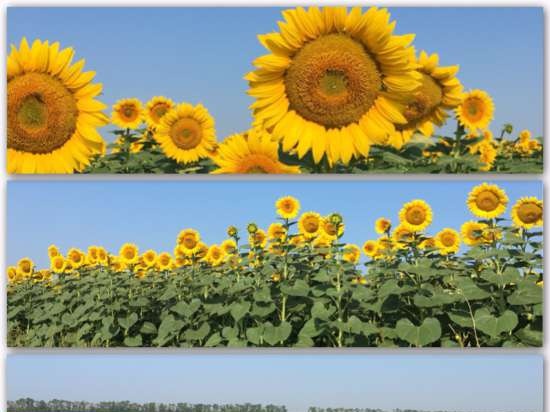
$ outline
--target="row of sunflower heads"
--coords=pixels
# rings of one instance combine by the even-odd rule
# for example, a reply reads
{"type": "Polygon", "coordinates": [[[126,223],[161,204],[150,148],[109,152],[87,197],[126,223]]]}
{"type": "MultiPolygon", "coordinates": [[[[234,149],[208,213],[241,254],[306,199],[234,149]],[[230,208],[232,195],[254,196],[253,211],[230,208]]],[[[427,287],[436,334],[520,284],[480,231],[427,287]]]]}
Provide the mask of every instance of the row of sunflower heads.
{"type": "Polygon", "coordinates": [[[368,157],[370,145],[390,145],[400,149],[417,132],[425,136],[433,136],[434,126],[442,126],[453,111],[459,123],[473,132],[487,127],[493,116],[494,105],[489,95],[484,91],[477,89],[464,93],[462,83],[456,78],[459,66],[440,66],[438,54],[421,51],[417,56],[413,44],[414,34],[396,35],[394,31],[396,25],[387,9],[372,7],[365,11],[360,7],[348,7],[298,8],[282,11],[283,20],[278,23],[279,31],[257,36],[269,53],[254,60],[255,69],[244,77],[249,83],[249,93],[255,100],[251,106],[256,122],[268,129],[281,144],[284,151],[294,153],[301,159],[310,151],[316,164],[325,159],[331,164],[341,162],[346,165],[354,158],[368,157]]]}
{"type": "MultiPolygon", "coordinates": [[[[469,192],[466,203],[470,211],[479,220],[470,220],[463,223],[459,232],[452,228],[444,228],[433,237],[426,234],[425,231],[433,221],[433,213],[430,205],[423,200],[417,199],[404,204],[399,213],[399,224],[392,230],[391,220],[382,217],[375,221],[375,231],[381,236],[375,240],[367,240],[363,246],[363,253],[372,259],[392,259],[396,250],[415,248],[430,251],[437,250],[442,256],[458,253],[462,242],[468,246],[492,245],[502,238],[502,228],[498,226],[497,219],[505,213],[509,200],[504,190],[495,184],[482,183],[476,186],[469,192]]],[[[535,197],[521,197],[514,205],[511,210],[511,216],[512,224],[520,233],[543,225],[543,201],[535,197]]]]}
{"type": "Polygon", "coordinates": [[[187,103],[175,104],[172,100],[162,96],[156,96],[144,105],[136,98],[122,99],[115,104],[111,115],[112,123],[128,132],[126,135],[119,134],[112,152],[119,152],[122,144],[126,143],[131,154],[142,150],[148,141],[159,145],[165,155],[183,165],[195,163],[202,159],[211,159],[216,166],[211,173],[218,174],[253,174],[257,173],[272,174],[287,174],[300,173],[299,167],[286,165],[279,160],[279,145],[268,131],[261,127],[253,127],[246,132],[232,134],[218,144],[214,118],[202,104],[194,105],[187,103]],[[124,141],[130,130],[144,130],[140,139],[132,139],[129,143],[124,141]],[[147,128],[139,129],[145,123],[147,128]]]}

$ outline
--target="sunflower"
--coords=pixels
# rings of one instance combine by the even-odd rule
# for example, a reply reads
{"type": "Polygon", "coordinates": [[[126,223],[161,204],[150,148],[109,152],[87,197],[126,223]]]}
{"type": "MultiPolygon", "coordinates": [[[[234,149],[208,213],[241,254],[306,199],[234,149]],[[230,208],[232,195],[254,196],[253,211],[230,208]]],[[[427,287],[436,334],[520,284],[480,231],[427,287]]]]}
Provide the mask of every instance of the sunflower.
{"type": "Polygon", "coordinates": [[[183,103],[176,106],[169,111],[161,118],[160,123],[153,134],[154,138],[168,157],[174,159],[178,162],[184,164],[198,161],[199,159],[208,157],[213,150],[216,144],[216,134],[214,126],[214,120],[205,107],[200,104],[196,106],[187,103],[183,103]]]}
{"type": "Polygon", "coordinates": [[[304,212],[300,217],[298,221],[298,230],[304,237],[308,239],[313,238],[319,235],[321,230],[322,217],[318,213],[314,212],[304,212]]]}
{"type": "Polygon", "coordinates": [[[388,232],[391,228],[391,221],[388,219],[382,217],[382,218],[377,219],[375,222],[375,229],[376,233],[380,234],[384,234],[388,232]]]}
{"type": "Polygon", "coordinates": [[[321,234],[321,235],[316,237],[313,241],[312,244],[314,248],[315,248],[317,253],[327,259],[331,258],[331,251],[330,249],[332,245],[332,241],[333,240],[328,237],[321,234]]]}
{"type": "Polygon", "coordinates": [[[463,223],[461,227],[461,235],[464,243],[469,246],[476,246],[482,244],[487,243],[488,239],[487,234],[488,225],[484,223],[480,222],[472,221],[468,221],[463,223]]]}
{"type": "Polygon", "coordinates": [[[18,277],[22,279],[26,279],[30,278],[34,270],[34,262],[29,258],[25,257],[25,258],[20,259],[17,264],[17,271],[18,277]]]}
{"type": "Polygon", "coordinates": [[[363,245],[363,251],[365,255],[371,257],[371,258],[375,257],[378,253],[379,245],[377,241],[375,240],[367,240],[363,245]]]}
{"type": "Polygon", "coordinates": [[[97,247],[97,259],[99,264],[107,266],[109,257],[108,253],[104,247],[97,247]]]}
{"type": "Polygon", "coordinates": [[[76,248],[71,248],[67,253],[67,260],[70,264],[72,268],[77,269],[84,265],[86,262],[86,257],[84,253],[80,250],[76,248]]]}
{"type": "Polygon", "coordinates": [[[17,281],[17,270],[16,266],[9,266],[8,265],[7,272],[8,283],[16,283],[17,281]]]}
{"type": "Polygon", "coordinates": [[[139,252],[138,247],[134,244],[130,243],[126,243],[119,249],[119,257],[123,263],[128,264],[134,264],[138,263],[139,259],[139,252]]]}
{"type": "Polygon", "coordinates": [[[493,117],[494,109],[494,105],[492,100],[488,93],[482,90],[475,89],[463,94],[462,101],[458,107],[455,110],[457,118],[460,124],[474,133],[479,129],[483,130],[487,128],[493,117]]]}
{"type": "Polygon", "coordinates": [[[92,71],[83,72],[84,59],[72,64],[75,51],[71,48],[60,50],[60,46],[57,42],[50,45],[48,41],[35,40],[31,47],[23,37],[18,50],[13,44],[7,61],[7,173],[71,173],[81,170],[90,163],[90,157],[100,153],[106,144],[96,129],[107,124],[109,119],[101,112],[107,107],[95,99],[102,91],[102,85],[90,83],[96,74],[92,71]]]}
{"type": "Polygon", "coordinates": [[[435,239],[432,237],[425,237],[427,238],[422,239],[418,245],[418,248],[421,249],[432,249],[436,248],[435,239]]]}
{"type": "Polygon", "coordinates": [[[193,229],[183,229],[178,235],[177,239],[177,243],[181,248],[182,253],[188,256],[192,255],[195,252],[200,241],[200,233],[193,229]]]}
{"type": "Polygon", "coordinates": [[[55,273],[59,274],[64,272],[67,266],[67,262],[65,258],[61,255],[57,255],[50,259],[50,260],[51,265],[50,266],[51,270],[55,273]]]}
{"type": "Polygon", "coordinates": [[[442,255],[446,255],[458,252],[460,245],[460,237],[459,233],[455,230],[450,228],[445,228],[436,234],[435,239],[435,244],[438,249],[442,255]]]}
{"type": "Polygon", "coordinates": [[[406,101],[404,113],[407,123],[396,126],[396,130],[390,137],[389,141],[395,148],[400,148],[411,139],[412,135],[418,130],[422,135],[430,137],[434,132],[434,125],[439,126],[443,125],[448,116],[447,111],[455,108],[460,104],[462,96],[462,85],[456,76],[459,66],[438,66],[439,60],[438,54],[429,55],[423,50],[417,61],[419,71],[422,77],[420,85],[406,101]]]}
{"type": "Polygon", "coordinates": [[[259,128],[254,128],[243,134],[235,134],[228,137],[219,145],[213,160],[219,168],[211,172],[214,174],[295,174],[300,173],[299,166],[287,166],[279,160],[278,149],[278,144],[266,130],[259,128]]]}
{"type": "Polygon", "coordinates": [[[199,242],[193,256],[197,259],[201,260],[205,258],[208,252],[209,248],[205,243],[201,242],[199,242]]]}
{"type": "Polygon", "coordinates": [[[156,261],[156,265],[159,270],[163,271],[171,269],[172,265],[172,258],[170,254],[166,252],[161,252],[157,257],[156,261]]]}
{"type": "Polygon", "coordinates": [[[346,244],[343,248],[343,253],[342,257],[344,261],[349,262],[347,263],[357,264],[360,258],[361,251],[359,247],[357,245],[353,244],[346,244]]]}
{"type": "Polygon", "coordinates": [[[399,213],[400,224],[406,229],[411,232],[417,232],[422,231],[430,225],[432,221],[432,211],[430,206],[423,200],[414,200],[405,204],[404,204],[399,213]]]}
{"type": "Polygon", "coordinates": [[[521,197],[513,207],[511,213],[512,219],[515,226],[526,229],[530,229],[538,226],[542,226],[543,222],[543,202],[535,197],[521,197]]]}
{"type": "Polygon", "coordinates": [[[218,266],[223,262],[225,255],[224,250],[219,246],[214,244],[210,246],[207,253],[205,258],[208,263],[212,266],[218,266]]]}
{"type": "Polygon", "coordinates": [[[478,150],[480,154],[479,159],[485,164],[479,168],[482,171],[489,171],[492,167],[497,155],[497,151],[493,144],[489,142],[484,142],[479,146],[478,150]]]}
{"type": "Polygon", "coordinates": [[[237,244],[234,239],[226,239],[221,243],[221,247],[226,255],[235,254],[237,253],[237,244]]]}
{"type": "Polygon", "coordinates": [[[150,249],[151,250],[148,250],[142,254],[141,259],[143,263],[147,268],[151,268],[155,266],[157,258],[157,254],[154,250],[150,249]]]}
{"type": "Polygon", "coordinates": [[[48,256],[50,259],[60,254],[59,248],[55,245],[54,246],[53,244],[48,247],[48,256]]]}
{"type": "Polygon", "coordinates": [[[146,122],[149,127],[155,129],[160,123],[162,117],[174,107],[174,103],[172,100],[162,96],[155,96],[146,104],[145,113],[144,112],[146,122]]]}
{"type": "Polygon", "coordinates": [[[395,247],[399,249],[403,249],[409,241],[411,241],[413,237],[414,230],[411,230],[408,225],[402,223],[396,227],[392,235],[393,239],[393,243],[395,247]]]}
{"type": "Polygon", "coordinates": [[[266,246],[267,240],[267,236],[265,232],[261,229],[257,229],[257,230],[249,235],[249,242],[252,247],[258,247],[262,248],[266,246]]]}
{"type": "Polygon", "coordinates": [[[119,100],[114,104],[111,116],[111,120],[113,124],[123,129],[136,129],[143,123],[143,110],[141,101],[135,98],[127,98],[119,100]]]}
{"type": "Polygon", "coordinates": [[[88,252],[86,258],[86,263],[89,265],[96,265],[98,262],[98,247],[96,246],[89,246],[88,248],[88,252]]]}
{"type": "Polygon", "coordinates": [[[474,187],[468,195],[467,204],[471,212],[476,216],[487,219],[494,218],[505,212],[508,202],[508,198],[503,190],[496,185],[483,183],[475,187],[474,187]]]}
{"type": "Polygon", "coordinates": [[[122,272],[126,270],[127,269],[127,265],[119,258],[115,256],[109,261],[111,261],[110,268],[115,272],[122,272]]]}
{"type": "Polygon", "coordinates": [[[286,196],[278,199],[275,204],[277,214],[281,217],[285,219],[292,219],[296,217],[300,209],[300,202],[295,198],[291,196],[286,196]]]}
{"type": "Polygon", "coordinates": [[[341,223],[336,224],[332,221],[330,216],[326,216],[328,217],[323,217],[321,221],[321,225],[322,235],[325,236],[331,240],[335,240],[343,235],[345,229],[345,225],[341,223]]]}
{"type": "Polygon", "coordinates": [[[284,226],[280,223],[273,223],[269,226],[268,231],[268,239],[272,241],[276,241],[278,242],[283,241],[286,237],[287,232],[284,226]]]}
{"type": "Polygon", "coordinates": [[[280,32],[261,35],[258,39],[270,53],[254,60],[256,69],[245,76],[249,83],[249,94],[257,100],[252,105],[255,122],[273,131],[274,137],[281,142],[284,152],[296,151],[300,159],[310,150],[316,164],[326,156],[330,163],[341,161],[347,165],[353,156],[367,156],[371,144],[386,143],[389,135],[394,131],[394,123],[405,124],[402,101],[403,96],[411,94],[420,85],[420,74],[415,70],[414,49],[410,44],[415,35],[396,36],[392,34],[395,25],[386,9],[371,8],[364,13],[359,6],[348,11],[345,7],[299,8],[283,11],[284,22],[279,22],[280,32]]]}

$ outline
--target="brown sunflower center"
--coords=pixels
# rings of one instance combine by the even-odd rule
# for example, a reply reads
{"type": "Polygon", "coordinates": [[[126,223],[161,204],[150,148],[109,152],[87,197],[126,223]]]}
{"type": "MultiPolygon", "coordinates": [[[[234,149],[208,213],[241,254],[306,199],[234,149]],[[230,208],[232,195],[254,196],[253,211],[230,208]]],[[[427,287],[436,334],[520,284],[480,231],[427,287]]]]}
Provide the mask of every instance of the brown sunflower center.
{"type": "Polygon", "coordinates": [[[424,222],[426,218],[426,214],[424,209],[420,207],[415,206],[408,209],[405,215],[406,217],[407,222],[414,225],[419,225],[423,223],[425,223],[424,222]]]}
{"type": "Polygon", "coordinates": [[[135,256],[135,254],[133,250],[131,249],[126,249],[124,253],[125,258],[128,259],[133,259],[135,256]]]}
{"type": "Polygon", "coordinates": [[[290,105],[290,109],[294,110],[305,119],[318,123],[330,128],[342,127],[359,120],[372,106],[382,88],[381,75],[374,60],[360,43],[345,34],[329,34],[320,37],[308,43],[295,54],[285,76],[285,85],[290,105]]]}
{"type": "Polygon", "coordinates": [[[289,200],[286,200],[282,202],[281,207],[282,210],[288,213],[292,212],[294,209],[294,207],[293,202],[289,200]]]}
{"type": "Polygon", "coordinates": [[[161,120],[162,117],[166,114],[169,109],[169,105],[163,102],[159,103],[158,103],[153,106],[150,113],[153,120],[157,123],[161,120]]]}
{"type": "Polygon", "coordinates": [[[455,243],[455,235],[451,233],[446,233],[441,236],[441,243],[446,247],[450,247],[454,245],[455,243]]]}
{"type": "Polygon", "coordinates": [[[517,210],[517,214],[520,220],[525,223],[529,224],[534,223],[538,221],[542,218],[542,208],[538,205],[534,203],[523,203],[517,210]]]}
{"type": "Polygon", "coordinates": [[[483,116],[484,112],[484,105],[482,100],[476,97],[470,97],[464,101],[463,105],[465,110],[464,110],[467,116],[470,121],[476,121],[480,120],[483,116]]]}
{"type": "Polygon", "coordinates": [[[198,146],[202,139],[202,129],[200,123],[196,120],[192,118],[181,118],[174,123],[171,127],[170,132],[171,139],[178,148],[185,150],[190,150],[198,146]]]}
{"type": "Polygon", "coordinates": [[[331,236],[335,236],[337,234],[337,230],[336,225],[330,222],[326,222],[328,223],[325,223],[324,229],[327,234],[331,236]]]}
{"type": "Polygon", "coordinates": [[[482,210],[487,212],[495,210],[499,205],[500,200],[498,196],[494,193],[489,191],[485,191],[478,194],[475,201],[477,207],[482,210]]]}
{"type": "Polygon", "coordinates": [[[194,236],[192,235],[185,235],[183,239],[183,243],[186,248],[191,249],[195,248],[197,244],[197,242],[194,236]]]}
{"type": "Polygon", "coordinates": [[[413,94],[412,100],[407,105],[404,111],[405,118],[411,123],[418,121],[432,113],[433,110],[442,102],[443,96],[442,87],[430,76],[422,73],[422,81],[420,86],[413,94]]]}
{"type": "Polygon", "coordinates": [[[306,232],[310,233],[314,233],[318,231],[319,227],[319,222],[317,218],[315,217],[309,216],[311,217],[306,217],[303,222],[303,226],[306,232]]]}
{"type": "Polygon", "coordinates": [[[140,114],[138,108],[135,104],[131,103],[124,103],[119,109],[119,114],[125,121],[129,122],[137,120],[140,114]]]}
{"type": "Polygon", "coordinates": [[[14,78],[8,82],[7,91],[8,111],[7,115],[8,119],[8,148],[21,151],[39,154],[49,153],[63,146],[73,135],[76,130],[78,111],[75,98],[69,90],[58,80],[46,74],[40,73],[28,73],[14,78]]]}

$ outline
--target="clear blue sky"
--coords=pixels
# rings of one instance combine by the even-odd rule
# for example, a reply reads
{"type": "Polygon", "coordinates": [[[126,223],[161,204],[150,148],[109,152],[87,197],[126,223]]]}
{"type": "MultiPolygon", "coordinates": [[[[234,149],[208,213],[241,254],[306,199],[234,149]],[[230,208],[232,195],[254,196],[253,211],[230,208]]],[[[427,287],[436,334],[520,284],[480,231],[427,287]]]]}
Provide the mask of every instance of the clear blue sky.
{"type": "MultiPolygon", "coordinates": [[[[64,251],[73,246],[84,249],[93,244],[102,245],[116,254],[123,242],[134,241],[143,251],[150,248],[172,252],[178,232],[183,228],[192,227],[200,231],[206,244],[218,243],[225,239],[227,226],[233,224],[244,232],[248,222],[254,221],[264,229],[275,219],[274,201],[285,195],[295,196],[302,202],[302,211],[314,210],[324,215],[334,212],[342,213],[346,224],[344,241],[361,245],[365,240],[376,237],[373,226],[377,217],[386,216],[396,223],[402,203],[418,198],[426,200],[433,208],[434,220],[430,230],[432,234],[444,227],[459,227],[465,220],[473,219],[465,203],[468,193],[478,182],[457,182],[381,181],[377,182],[351,181],[191,181],[167,182],[149,181],[25,182],[8,182],[7,229],[7,264],[14,264],[20,257],[29,256],[42,266],[48,265],[47,246],[54,242],[64,251]]],[[[536,196],[542,199],[542,183],[535,181],[496,182],[508,192],[511,205],[521,196],[536,196]]]]}
{"type": "MultiPolygon", "coordinates": [[[[23,36],[61,42],[62,46],[76,47],[77,56],[87,58],[87,68],[97,71],[97,80],[105,84],[103,101],[110,105],[120,98],[134,96],[145,101],[155,95],[167,95],[178,101],[201,102],[215,115],[219,138],[247,129],[250,123],[249,105],[252,101],[245,93],[248,84],[241,78],[252,69],[251,61],[266,52],[256,39],[256,35],[277,30],[276,21],[281,19],[280,8],[150,8],[146,9],[96,8],[8,8],[7,42],[18,44],[23,36]]],[[[510,122],[519,130],[527,128],[540,135],[543,129],[543,17],[542,8],[393,8],[389,9],[397,23],[396,34],[416,33],[415,48],[439,53],[442,65],[461,64],[460,78],[467,89],[476,88],[486,89],[494,98],[496,105],[496,117],[492,126],[493,132],[498,133],[503,123],[510,122]]]]}
{"type": "Polygon", "coordinates": [[[11,355],[7,361],[7,398],[11,400],[29,396],[36,399],[101,400],[127,400],[143,402],[236,403],[240,402],[286,404],[290,412],[306,412],[307,406],[380,408],[387,410],[394,408],[480,412],[543,412],[543,357],[536,355],[473,355],[465,356],[430,354],[401,355],[396,353],[380,355],[326,354],[309,355],[289,354],[208,355],[197,352],[193,354],[167,355],[98,355],[11,355]]]}

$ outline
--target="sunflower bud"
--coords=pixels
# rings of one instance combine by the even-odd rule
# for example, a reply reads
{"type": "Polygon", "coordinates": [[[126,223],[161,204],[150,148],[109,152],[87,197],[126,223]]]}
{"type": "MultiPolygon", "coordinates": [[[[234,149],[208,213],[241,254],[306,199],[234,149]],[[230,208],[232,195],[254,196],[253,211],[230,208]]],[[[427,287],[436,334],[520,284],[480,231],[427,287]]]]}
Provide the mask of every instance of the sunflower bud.
{"type": "Polygon", "coordinates": [[[513,126],[514,125],[508,123],[504,124],[503,129],[504,132],[510,134],[513,132],[513,126]]]}
{"type": "Polygon", "coordinates": [[[227,230],[227,233],[229,237],[233,237],[237,236],[238,232],[238,229],[234,226],[229,226],[227,230]]]}
{"type": "Polygon", "coordinates": [[[333,224],[337,226],[343,223],[343,218],[340,214],[336,213],[332,213],[329,217],[329,221],[333,224]]]}
{"type": "Polygon", "coordinates": [[[257,224],[253,223],[249,223],[247,227],[247,230],[249,234],[253,234],[257,232],[258,231],[258,227],[257,224]]]}

